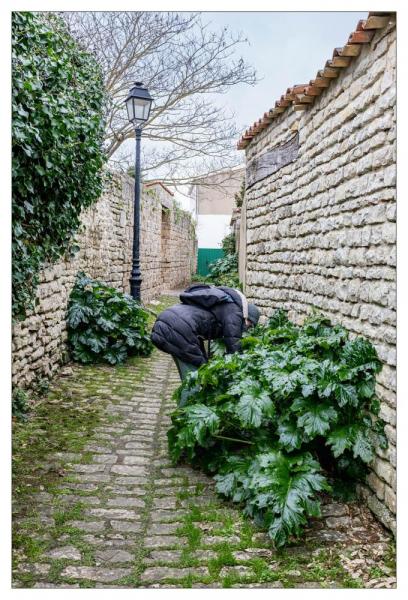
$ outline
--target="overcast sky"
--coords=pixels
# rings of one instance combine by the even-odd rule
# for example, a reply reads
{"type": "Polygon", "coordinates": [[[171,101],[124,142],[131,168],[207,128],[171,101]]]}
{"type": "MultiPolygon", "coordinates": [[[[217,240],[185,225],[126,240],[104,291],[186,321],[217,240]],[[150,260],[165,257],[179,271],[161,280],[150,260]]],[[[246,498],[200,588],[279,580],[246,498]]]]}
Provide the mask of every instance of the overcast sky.
{"type": "MultiPolygon", "coordinates": [[[[236,59],[241,57],[256,69],[259,82],[254,86],[243,84],[233,86],[224,94],[214,94],[212,100],[218,105],[225,106],[227,114],[235,113],[235,121],[241,133],[275,104],[288,87],[297,84],[308,83],[332,56],[333,49],[346,44],[349,34],[354,31],[359,20],[367,17],[367,12],[202,12],[202,22],[209,23],[211,29],[226,27],[232,32],[240,32],[248,39],[248,43],[237,46],[236,59]]],[[[133,141],[124,144],[120,152],[127,153],[133,149],[133,141]]],[[[146,140],[144,148],[148,152],[156,143],[146,140]]],[[[239,151],[236,157],[237,162],[244,161],[244,153],[239,151]]],[[[164,175],[159,170],[153,174],[149,172],[150,177],[160,177],[164,175]]],[[[239,136],[231,143],[235,152],[239,136]]]]}
{"type": "Polygon", "coordinates": [[[226,26],[235,31],[242,31],[249,40],[249,44],[241,46],[240,55],[257,69],[258,77],[263,79],[254,87],[243,85],[236,86],[218,100],[235,112],[237,124],[245,128],[264,114],[275,102],[288,87],[295,84],[307,83],[315,76],[318,69],[323,68],[325,61],[331,57],[334,48],[345,44],[350,33],[354,30],[359,19],[366,18],[367,12],[213,12],[203,13],[203,20],[211,21],[214,28],[226,26]]]}

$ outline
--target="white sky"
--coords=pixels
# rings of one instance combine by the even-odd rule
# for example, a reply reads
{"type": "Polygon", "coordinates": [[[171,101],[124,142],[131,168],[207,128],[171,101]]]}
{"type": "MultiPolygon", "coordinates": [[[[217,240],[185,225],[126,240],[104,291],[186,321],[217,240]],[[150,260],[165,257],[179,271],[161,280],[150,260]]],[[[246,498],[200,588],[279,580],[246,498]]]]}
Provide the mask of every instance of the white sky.
{"type": "Polygon", "coordinates": [[[241,46],[240,53],[243,58],[254,66],[261,81],[253,87],[244,84],[236,86],[219,98],[219,102],[235,112],[237,124],[244,130],[267,111],[289,86],[308,82],[332,55],[333,49],[346,43],[349,34],[354,30],[359,19],[366,18],[368,12],[209,12],[203,14],[203,20],[211,21],[214,28],[228,26],[231,30],[243,32],[249,43],[241,46]]]}

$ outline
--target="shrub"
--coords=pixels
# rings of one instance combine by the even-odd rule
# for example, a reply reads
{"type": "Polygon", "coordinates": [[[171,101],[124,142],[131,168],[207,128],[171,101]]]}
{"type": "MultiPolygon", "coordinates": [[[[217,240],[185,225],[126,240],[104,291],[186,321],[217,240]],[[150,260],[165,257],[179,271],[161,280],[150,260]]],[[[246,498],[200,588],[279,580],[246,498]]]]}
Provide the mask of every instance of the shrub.
{"type": "Polygon", "coordinates": [[[222,248],[223,250],[225,255],[235,255],[236,251],[235,247],[236,243],[236,240],[235,233],[232,232],[223,238],[222,243],[222,248]]]}
{"type": "Polygon", "coordinates": [[[79,227],[81,210],[91,205],[100,195],[102,188],[101,168],[104,162],[102,144],[104,125],[103,117],[105,98],[101,70],[92,56],[82,50],[70,36],[60,18],[50,13],[14,12],[12,16],[12,130],[13,158],[12,169],[13,191],[13,235],[12,246],[13,268],[13,316],[24,318],[27,308],[32,308],[40,268],[47,262],[55,261],[69,249],[73,249],[72,240],[79,227]]]}
{"type": "Polygon", "coordinates": [[[113,364],[124,362],[128,356],[135,355],[148,356],[153,349],[147,327],[148,319],[147,313],[141,307],[130,295],[121,293],[103,283],[90,279],[83,273],[79,273],[70,297],[67,316],[68,330],[68,341],[73,358],[81,363],[106,362],[113,364]]]}
{"type": "Polygon", "coordinates": [[[209,265],[209,273],[204,282],[219,286],[221,285],[234,288],[241,288],[238,272],[238,257],[235,251],[235,236],[233,232],[222,239],[222,247],[225,254],[223,257],[216,260],[209,265]]]}
{"type": "Polygon", "coordinates": [[[299,535],[308,517],[320,515],[319,493],[325,491],[334,494],[352,489],[355,482],[363,478],[373,457],[375,444],[386,447],[382,421],[378,419],[379,403],[375,395],[375,375],[381,370],[381,364],[371,343],[362,338],[351,339],[342,326],[332,326],[326,318],[313,313],[301,327],[291,323],[283,311],[277,311],[266,326],[258,326],[254,334],[242,339],[243,353],[220,356],[220,352],[208,363],[189,375],[174,395],[180,406],[172,415],[172,426],[168,433],[170,453],[175,462],[183,457],[214,475],[217,492],[243,506],[245,512],[266,528],[277,546],[285,545],[291,535],[299,535]]]}
{"type": "Polygon", "coordinates": [[[243,206],[242,205],[245,197],[245,193],[246,189],[245,176],[242,180],[241,185],[239,191],[234,195],[235,201],[235,203],[238,208],[243,206]]]}
{"type": "Polygon", "coordinates": [[[209,267],[209,275],[207,276],[207,280],[215,285],[222,285],[235,288],[240,286],[238,274],[238,258],[236,254],[229,254],[214,261],[209,267]]]}
{"type": "Polygon", "coordinates": [[[27,420],[27,414],[29,411],[29,396],[27,392],[21,388],[15,387],[12,392],[12,416],[17,419],[22,420],[27,420]]]}

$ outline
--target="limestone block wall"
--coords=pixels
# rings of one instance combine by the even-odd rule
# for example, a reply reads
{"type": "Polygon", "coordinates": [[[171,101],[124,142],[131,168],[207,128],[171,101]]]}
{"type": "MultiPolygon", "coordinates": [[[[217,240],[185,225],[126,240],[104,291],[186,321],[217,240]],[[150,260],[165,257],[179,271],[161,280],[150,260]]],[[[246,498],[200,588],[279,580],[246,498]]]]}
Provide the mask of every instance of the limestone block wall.
{"type": "MultiPolygon", "coordinates": [[[[129,281],[131,269],[133,230],[133,178],[115,175],[109,183],[105,192],[94,206],[85,211],[82,216],[82,227],[76,241],[80,249],[75,256],[46,267],[41,273],[36,296],[37,305],[23,322],[17,322],[13,327],[13,359],[12,368],[14,385],[25,387],[40,377],[53,375],[66,356],[66,311],[69,297],[78,271],[83,271],[91,277],[105,282],[121,291],[129,292],[129,281]]],[[[146,303],[166,289],[181,287],[189,283],[196,266],[196,245],[195,234],[189,214],[174,208],[172,196],[159,186],[143,190],[141,205],[141,245],[140,252],[142,279],[142,301],[146,303]],[[165,255],[168,273],[164,279],[162,266],[165,255]],[[167,216],[168,228],[163,222],[164,212],[167,216]]]]}
{"type": "Polygon", "coordinates": [[[345,327],[354,335],[362,335],[373,342],[384,365],[378,380],[377,392],[382,402],[381,417],[385,420],[389,450],[379,450],[366,484],[361,491],[371,508],[388,527],[394,528],[396,480],[396,244],[396,39],[395,28],[377,31],[370,44],[363,47],[361,53],[303,113],[289,108],[251,141],[246,150],[247,161],[289,140],[295,131],[299,132],[299,155],[294,161],[247,189],[245,204],[247,231],[245,291],[250,301],[258,304],[265,315],[270,315],[276,307],[285,307],[294,320],[301,321],[313,305],[345,327]]]}

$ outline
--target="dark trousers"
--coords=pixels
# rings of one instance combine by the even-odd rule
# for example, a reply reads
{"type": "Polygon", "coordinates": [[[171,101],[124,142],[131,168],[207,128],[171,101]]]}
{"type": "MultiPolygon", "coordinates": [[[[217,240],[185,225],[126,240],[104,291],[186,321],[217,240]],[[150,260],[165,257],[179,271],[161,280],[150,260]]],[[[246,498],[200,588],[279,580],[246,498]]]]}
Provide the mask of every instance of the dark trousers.
{"type": "Polygon", "coordinates": [[[188,373],[192,371],[198,370],[198,367],[195,366],[189,363],[186,363],[182,361],[173,355],[172,356],[174,361],[177,367],[178,371],[181,381],[183,381],[188,373]]]}

